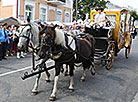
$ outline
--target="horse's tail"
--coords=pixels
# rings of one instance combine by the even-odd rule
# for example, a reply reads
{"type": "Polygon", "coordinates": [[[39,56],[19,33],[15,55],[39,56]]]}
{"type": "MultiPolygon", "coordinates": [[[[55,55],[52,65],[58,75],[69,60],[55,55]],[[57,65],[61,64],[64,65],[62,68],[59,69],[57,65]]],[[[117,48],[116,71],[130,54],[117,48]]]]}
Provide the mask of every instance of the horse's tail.
{"type": "Polygon", "coordinates": [[[87,40],[91,43],[91,48],[93,54],[95,51],[95,40],[93,36],[94,35],[87,34],[88,38],[87,40]]]}
{"type": "MultiPolygon", "coordinates": [[[[93,35],[88,34],[89,41],[91,44],[91,57],[94,58],[95,48],[95,40],[93,36],[93,35]]],[[[94,59],[91,60],[94,61],[94,59]]]]}

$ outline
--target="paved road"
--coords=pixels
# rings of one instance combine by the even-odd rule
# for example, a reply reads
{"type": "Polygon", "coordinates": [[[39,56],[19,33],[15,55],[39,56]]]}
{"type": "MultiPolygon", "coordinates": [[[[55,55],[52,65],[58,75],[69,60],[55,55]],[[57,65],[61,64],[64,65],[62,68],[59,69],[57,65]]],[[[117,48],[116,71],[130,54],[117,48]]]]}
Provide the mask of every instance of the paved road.
{"type": "MultiPolygon", "coordinates": [[[[75,88],[74,92],[70,93],[67,89],[69,84],[69,77],[65,77],[62,75],[60,75],[60,79],[58,85],[57,99],[56,102],[131,102],[134,100],[134,96],[136,99],[138,95],[136,95],[138,91],[138,42],[138,38],[133,41],[132,51],[128,59],[125,59],[124,52],[124,50],[121,50],[119,54],[115,59],[112,69],[108,71],[103,67],[101,66],[96,66],[96,70],[97,74],[95,76],[91,76],[90,72],[87,72],[87,78],[85,82],[80,82],[80,79],[82,71],[80,68],[76,68],[75,73],[74,80],[75,84],[75,88]]],[[[21,71],[19,71],[20,69],[25,68],[29,66],[31,66],[31,55],[27,55],[26,58],[22,59],[16,59],[15,56],[11,57],[8,57],[8,60],[4,60],[0,62],[0,102],[49,102],[48,98],[49,98],[52,89],[53,83],[54,71],[52,70],[50,71],[52,75],[51,79],[51,83],[46,83],[45,80],[45,74],[43,74],[41,80],[40,79],[39,89],[40,93],[39,94],[35,96],[31,96],[31,90],[33,86],[35,78],[34,77],[26,80],[25,81],[21,80],[21,76],[22,76],[24,71],[29,71],[29,69],[21,71]],[[13,71],[17,70],[20,72],[15,72],[13,71]],[[7,72],[11,72],[12,73],[7,73],[7,72]]]]}

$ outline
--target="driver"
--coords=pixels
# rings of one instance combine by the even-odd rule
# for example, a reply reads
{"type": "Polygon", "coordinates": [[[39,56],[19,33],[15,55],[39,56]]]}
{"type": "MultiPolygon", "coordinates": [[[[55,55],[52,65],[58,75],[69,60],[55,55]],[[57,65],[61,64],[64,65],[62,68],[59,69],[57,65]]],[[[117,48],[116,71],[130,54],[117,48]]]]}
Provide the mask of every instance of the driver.
{"type": "Polygon", "coordinates": [[[99,24],[100,27],[104,27],[105,25],[105,19],[106,21],[105,17],[105,13],[103,13],[104,8],[100,7],[99,7],[95,9],[98,13],[97,15],[96,13],[95,20],[97,27],[99,24]]]}

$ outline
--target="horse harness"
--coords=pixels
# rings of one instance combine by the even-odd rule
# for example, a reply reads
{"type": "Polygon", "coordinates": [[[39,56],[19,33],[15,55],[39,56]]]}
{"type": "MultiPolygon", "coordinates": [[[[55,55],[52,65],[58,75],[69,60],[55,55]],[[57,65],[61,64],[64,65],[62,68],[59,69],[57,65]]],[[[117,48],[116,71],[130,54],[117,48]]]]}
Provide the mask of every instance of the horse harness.
{"type": "MultiPolygon", "coordinates": [[[[89,45],[90,46],[92,46],[89,41],[89,37],[86,35],[82,37],[74,36],[70,35],[66,33],[63,34],[65,34],[65,38],[66,46],[68,48],[63,47],[59,45],[56,45],[57,48],[53,49],[55,50],[50,50],[49,54],[50,53],[53,53],[51,54],[55,56],[59,55],[60,56],[56,58],[58,59],[66,53],[73,52],[74,54],[78,54],[77,55],[76,63],[80,58],[81,57],[85,59],[90,60],[90,58],[86,58],[86,57],[81,55],[80,52],[80,39],[82,39],[86,41],[89,45]],[[74,51],[70,46],[73,42],[73,40],[75,40],[76,49],[74,51]],[[68,40],[68,36],[72,36],[73,38],[69,44],[68,40]]],[[[53,59],[54,59],[54,58],[52,55],[53,59]]]]}
{"type": "MultiPolygon", "coordinates": [[[[30,42],[30,45],[29,45],[29,41],[30,41],[30,35],[31,35],[31,37],[33,37],[33,33],[31,32],[32,27],[31,24],[24,24],[20,26],[26,26],[22,30],[20,34],[20,37],[23,37],[27,39],[27,43],[29,48],[33,49],[33,52],[37,52],[39,48],[39,46],[35,48],[33,47],[32,43],[30,42]],[[28,32],[28,36],[25,36],[24,34],[23,35],[21,35],[22,32],[23,32],[23,31],[27,26],[30,26],[30,28],[27,31],[28,32]]],[[[38,29],[39,29],[39,26],[38,29]]],[[[40,43],[40,42],[39,42],[40,43]]],[[[40,45],[40,44],[39,44],[40,45]]]]}

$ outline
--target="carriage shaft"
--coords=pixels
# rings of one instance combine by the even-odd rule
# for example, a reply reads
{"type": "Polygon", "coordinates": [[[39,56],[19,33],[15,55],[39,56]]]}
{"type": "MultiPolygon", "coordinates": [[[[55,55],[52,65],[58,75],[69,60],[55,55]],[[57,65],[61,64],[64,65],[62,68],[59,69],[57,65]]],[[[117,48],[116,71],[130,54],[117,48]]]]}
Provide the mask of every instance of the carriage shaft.
{"type": "Polygon", "coordinates": [[[28,74],[23,76],[22,78],[21,76],[22,80],[24,80],[31,77],[44,72],[44,71],[53,69],[54,67],[55,69],[55,66],[51,66],[49,67],[45,69],[44,69],[34,72],[28,74]]]}

